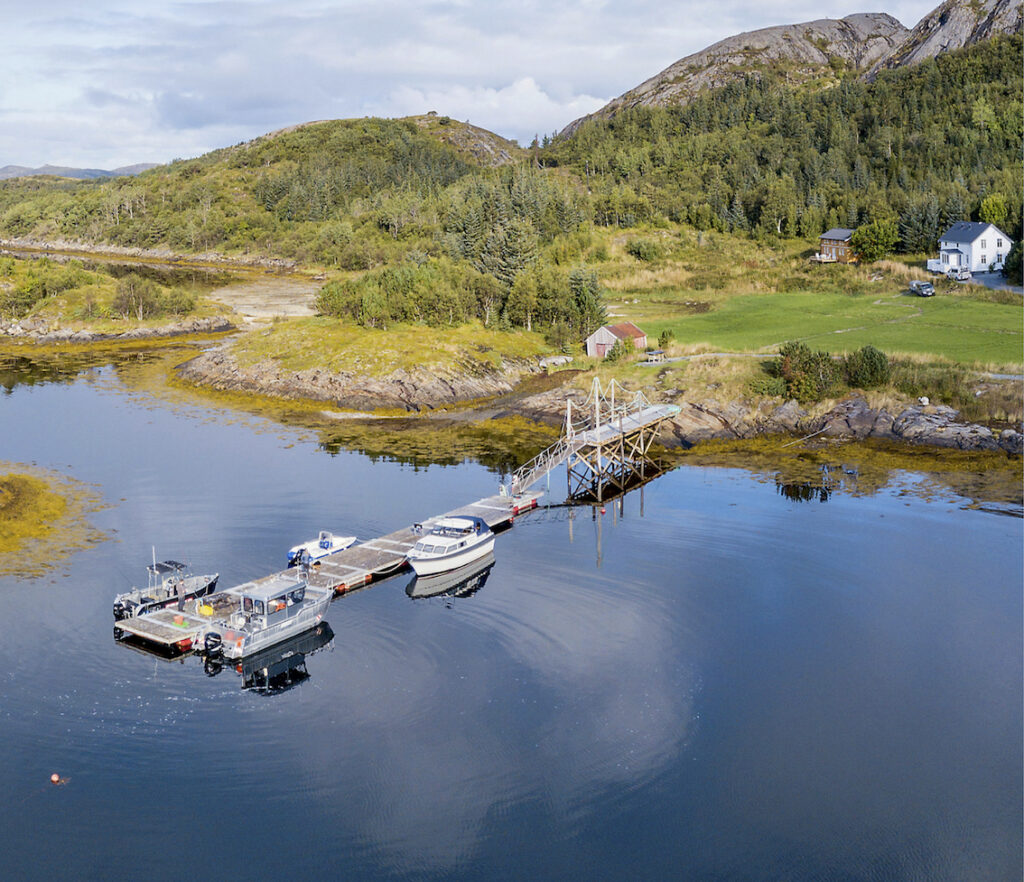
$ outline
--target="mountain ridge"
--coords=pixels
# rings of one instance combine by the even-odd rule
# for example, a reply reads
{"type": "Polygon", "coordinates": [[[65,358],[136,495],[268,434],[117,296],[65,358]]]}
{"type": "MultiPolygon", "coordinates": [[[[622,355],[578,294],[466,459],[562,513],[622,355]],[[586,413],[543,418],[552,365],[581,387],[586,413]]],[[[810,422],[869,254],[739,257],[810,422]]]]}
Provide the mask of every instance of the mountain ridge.
{"type": "Polygon", "coordinates": [[[134,176],[157,166],[155,163],[139,163],[108,170],[102,169],[59,166],[47,164],[36,168],[14,165],[7,165],[0,168],[0,180],[41,175],[46,175],[84,180],[107,177],[134,176]]]}
{"type": "Polygon", "coordinates": [[[917,64],[928,58],[1002,34],[1020,33],[1024,0],[946,0],[909,30],[888,13],[858,13],[839,19],[825,19],[759,29],[729,37],[677,61],[654,76],[627,91],[593,113],[572,121],[559,134],[564,137],[573,134],[586,120],[611,118],[622,110],[638,106],[665,106],[686,104],[702,90],[719,87],[768,69],[781,73],[795,86],[817,80],[821,88],[837,83],[839,74],[851,70],[863,79],[873,79],[881,70],[917,64]]]}

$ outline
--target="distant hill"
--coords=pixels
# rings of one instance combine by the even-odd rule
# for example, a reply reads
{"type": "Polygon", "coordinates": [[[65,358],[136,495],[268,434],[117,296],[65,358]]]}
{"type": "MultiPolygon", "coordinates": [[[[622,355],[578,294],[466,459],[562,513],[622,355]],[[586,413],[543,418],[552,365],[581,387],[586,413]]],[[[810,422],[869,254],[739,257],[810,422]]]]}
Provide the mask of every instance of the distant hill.
{"type": "Polygon", "coordinates": [[[43,175],[77,179],[91,179],[109,177],[132,176],[155,167],[154,163],[140,163],[110,170],[98,169],[55,166],[47,164],[37,168],[9,165],[0,168],[0,179],[5,179],[43,175]]]}
{"type": "Polygon", "coordinates": [[[912,65],[937,54],[970,45],[996,35],[1021,33],[1024,0],[947,0],[909,30],[891,16],[883,13],[855,14],[838,20],[826,19],[798,24],[771,27],[730,37],[670,65],[660,73],[608,103],[593,114],[571,122],[561,133],[569,136],[585,119],[607,119],[626,109],[639,106],[666,106],[686,104],[705,89],[716,88],[768,72],[780,74],[792,85],[810,84],[821,89],[835,84],[842,72],[853,71],[870,80],[882,69],[912,65]]]}

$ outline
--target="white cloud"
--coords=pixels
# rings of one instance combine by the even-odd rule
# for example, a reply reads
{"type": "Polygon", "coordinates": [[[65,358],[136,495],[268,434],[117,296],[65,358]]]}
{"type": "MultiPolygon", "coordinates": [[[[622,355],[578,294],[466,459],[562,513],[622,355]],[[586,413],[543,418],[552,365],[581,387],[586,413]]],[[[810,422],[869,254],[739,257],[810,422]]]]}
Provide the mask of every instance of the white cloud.
{"type": "Polygon", "coordinates": [[[459,120],[467,120],[498,133],[517,138],[525,145],[536,134],[542,135],[561,128],[566,122],[597,110],[607,102],[608,98],[589,95],[576,95],[560,100],[554,98],[542,89],[532,77],[524,77],[503,88],[468,87],[463,85],[425,90],[402,86],[390,94],[383,105],[398,115],[410,115],[432,110],[459,120]]]}

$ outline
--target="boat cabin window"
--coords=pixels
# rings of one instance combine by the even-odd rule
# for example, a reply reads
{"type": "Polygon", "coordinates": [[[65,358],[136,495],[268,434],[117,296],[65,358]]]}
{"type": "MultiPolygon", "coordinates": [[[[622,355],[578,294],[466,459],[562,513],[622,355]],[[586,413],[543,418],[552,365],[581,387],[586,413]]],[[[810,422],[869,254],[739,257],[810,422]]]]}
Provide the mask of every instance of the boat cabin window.
{"type": "Polygon", "coordinates": [[[263,615],[265,611],[264,608],[264,602],[261,600],[255,599],[248,597],[243,597],[243,608],[244,612],[250,614],[263,615]]]}
{"type": "Polygon", "coordinates": [[[435,549],[433,545],[429,544],[424,544],[422,548],[423,552],[428,553],[433,553],[435,549]]]}
{"type": "Polygon", "coordinates": [[[304,598],[305,590],[305,586],[300,586],[289,593],[288,597],[291,604],[296,604],[301,603],[304,598]]]}
{"type": "Polygon", "coordinates": [[[287,606],[286,595],[282,595],[271,599],[267,602],[267,606],[268,614],[278,613],[284,610],[287,606]]]}

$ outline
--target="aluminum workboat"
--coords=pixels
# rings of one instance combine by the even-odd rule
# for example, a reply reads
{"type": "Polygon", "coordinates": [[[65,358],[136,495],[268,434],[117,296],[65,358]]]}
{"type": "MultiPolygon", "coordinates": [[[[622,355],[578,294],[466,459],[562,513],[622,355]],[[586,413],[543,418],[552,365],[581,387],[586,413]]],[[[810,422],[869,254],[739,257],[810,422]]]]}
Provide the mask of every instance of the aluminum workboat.
{"type": "Polygon", "coordinates": [[[219,574],[194,575],[189,573],[187,564],[173,560],[157,562],[154,555],[154,562],[147,566],[148,582],[146,588],[135,588],[116,596],[113,605],[113,614],[116,621],[174,606],[183,606],[187,601],[204,596],[214,591],[219,574]]]}

